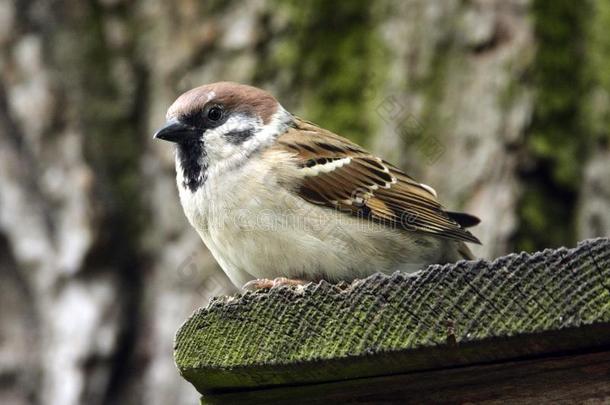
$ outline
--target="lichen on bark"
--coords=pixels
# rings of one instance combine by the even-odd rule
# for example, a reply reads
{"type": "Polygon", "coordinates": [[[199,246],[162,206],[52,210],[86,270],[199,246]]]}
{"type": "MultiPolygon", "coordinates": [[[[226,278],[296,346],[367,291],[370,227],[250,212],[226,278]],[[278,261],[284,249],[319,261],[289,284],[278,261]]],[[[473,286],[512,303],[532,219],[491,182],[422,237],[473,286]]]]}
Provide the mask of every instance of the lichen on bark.
{"type": "Polygon", "coordinates": [[[522,165],[522,178],[524,189],[518,209],[520,220],[516,240],[517,248],[529,251],[542,246],[559,246],[572,243],[576,240],[575,225],[575,214],[579,187],[583,174],[583,163],[591,148],[592,134],[584,119],[584,101],[590,89],[590,81],[587,76],[588,59],[586,51],[587,31],[592,15],[591,2],[573,2],[569,0],[549,1],[537,0],[533,2],[532,11],[538,43],[537,53],[533,68],[532,77],[536,98],[533,122],[526,135],[526,160],[522,165]]]}
{"type": "Polygon", "coordinates": [[[587,24],[587,30],[586,34],[587,44],[585,51],[586,58],[588,62],[584,73],[589,85],[590,93],[584,101],[584,121],[594,143],[592,147],[607,148],[610,141],[610,37],[607,32],[610,25],[610,2],[602,0],[595,0],[593,4],[590,18],[587,24]]]}
{"type": "Polygon", "coordinates": [[[291,22],[284,33],[273,63],[275,68],[291,72],[292,90],[299,94],[300,112],[308,119],[365,145],[375,132],[374,105],[370,89],[379,86],[383,77],[384,46],[376,30],[383,9],[363,0],[337,3],[317,0],[309,2],[280,2],[276,5],[287,14],[291,22]]]}

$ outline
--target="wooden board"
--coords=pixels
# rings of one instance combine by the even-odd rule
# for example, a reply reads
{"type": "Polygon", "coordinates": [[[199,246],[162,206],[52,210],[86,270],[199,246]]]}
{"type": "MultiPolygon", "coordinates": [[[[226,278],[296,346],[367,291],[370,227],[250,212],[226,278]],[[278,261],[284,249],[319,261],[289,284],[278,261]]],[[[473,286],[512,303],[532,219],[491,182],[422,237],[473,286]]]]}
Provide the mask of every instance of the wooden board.
{"type": "Polygon", "coordinates": [[[238,297],[216,299],[207,307],[196,312],[179,330],[175,344],[175,359],[181,374],[202,393],[219,392],[284,385],[299,385],[433,370],[602,347],[610,343],[610,242],[607,238],[583,242],[575,249],[560,248],[532,254],[512,254],[490,262],[483,260],[431,267],[414,274],[375,275],[349,285],[312,284],[301,290],[285,287],[266,292],[247,293],[238,297]]]}
{"type": "Polygon", "coordinates": [[[610,351],[603,352],[507,362],[498,364],[462,367],[415,373],[291,387],[283,387],[214,395],[204,395],[201,404],[304,404],[327,403],[389,404],[456,403],[502,404],[513,403],[544,404],[575,403],[610,404],[610,351]]]}

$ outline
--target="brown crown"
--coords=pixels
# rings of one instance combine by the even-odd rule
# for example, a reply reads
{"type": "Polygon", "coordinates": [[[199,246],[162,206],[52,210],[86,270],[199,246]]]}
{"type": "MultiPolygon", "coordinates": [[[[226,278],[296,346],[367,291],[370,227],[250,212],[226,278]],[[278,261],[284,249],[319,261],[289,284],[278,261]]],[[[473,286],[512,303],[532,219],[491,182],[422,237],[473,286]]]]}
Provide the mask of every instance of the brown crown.
{"type": "Polygon", "coordinates": [[[172,104],[167,113],[167,119],[188,115],[201,111],[210,102],[222,105],[229,113],[239,112],[251,115],[256,117],[260,117],[264,124],[268,123],[273,115],[277,110],[279,104],[275,98],[267,92],[255,87],[232,82],[219,82],[201,86],[190,90],[184,93],[172,104]]]}

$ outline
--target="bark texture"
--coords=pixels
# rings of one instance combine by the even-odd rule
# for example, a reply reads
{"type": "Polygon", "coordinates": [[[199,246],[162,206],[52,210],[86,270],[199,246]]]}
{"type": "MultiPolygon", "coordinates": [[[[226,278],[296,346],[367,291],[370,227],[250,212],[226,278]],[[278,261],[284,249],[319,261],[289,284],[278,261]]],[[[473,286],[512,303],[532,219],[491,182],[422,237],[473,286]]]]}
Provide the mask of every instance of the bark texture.
{"type": "Polygon", "coordinates": [[[610,19],[610,8],[605,0],[547,2],[542,0],[428,0],[353,2],[255,0],[249,1],[0,0],[0,404],[192,403],[196,392],[178,376],[171,356],[173,336],[181,321],[215,295],[233,290],[182,214],[175,187],[172,150],[151,140],[152,131],[163,122],[166,108],[181,91],[209,81],[232,80],[269,88],[290,110],[366,145],[435,187],[448,208],[468,210],[484,219],[475,232],[485,244],[474,253],[490,258],[521,248],[531,250],[574,243],[579,239],[610,234],[610,135],[610,46],[606,32],[610,19]]]}

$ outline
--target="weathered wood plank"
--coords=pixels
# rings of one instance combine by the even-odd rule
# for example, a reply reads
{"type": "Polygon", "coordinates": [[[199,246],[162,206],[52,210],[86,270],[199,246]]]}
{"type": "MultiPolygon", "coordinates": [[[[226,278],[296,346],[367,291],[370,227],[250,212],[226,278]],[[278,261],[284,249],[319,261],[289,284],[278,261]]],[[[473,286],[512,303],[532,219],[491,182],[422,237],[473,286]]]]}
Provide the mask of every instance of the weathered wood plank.
{"type": "Polygon", "coordinates": [[[597,404],[610,403],[610,351],[602,352],[508,362],[499,364],[473,366],[397,375],[300,386],[273,388],[204,396],[201,404],[279,404],[350,403],[367,404],[392,403],[409,404],[433,403],[524,404],[593,403],[597,404]]]}
{"type": "Polygon", "coordinates": [[[175,358],[181,374],[201,392],[219,391],[288,384],[305,384],[418,371],[489,362],[602,346],[610,343],[610,242],[607,238],[583,242],[575,249],[561,248],[532,254],[512,254],[490,262],[482,260],[443,266],[433,266],[415,274],[376,275],[349,285],[312,284],[303,289],[280,288],[267,292],[247,293],[239,297],[215,299],[207,308],[199,310],[182,326],[176,337],[175,358]]]}

